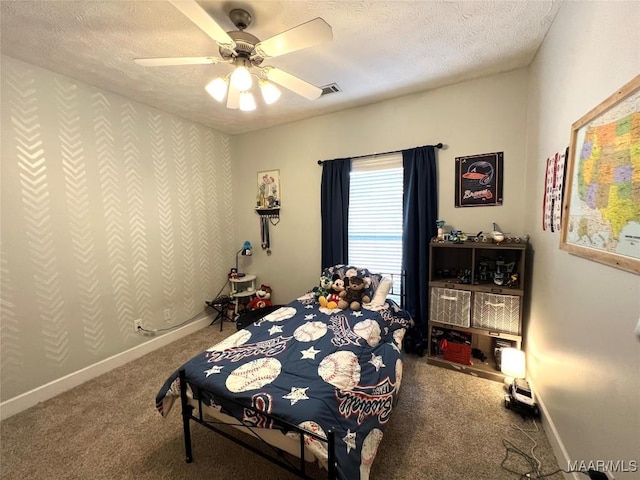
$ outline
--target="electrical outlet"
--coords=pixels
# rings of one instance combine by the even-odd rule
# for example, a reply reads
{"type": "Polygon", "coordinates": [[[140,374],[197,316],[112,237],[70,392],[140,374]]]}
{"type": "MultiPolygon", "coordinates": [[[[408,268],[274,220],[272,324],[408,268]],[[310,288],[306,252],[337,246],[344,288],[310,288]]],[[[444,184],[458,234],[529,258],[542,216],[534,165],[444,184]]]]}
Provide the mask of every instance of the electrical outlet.
{"type": "Polygon", "coordinates": [[[170,308],[166,308],[165,310],[164,308],[164,319],[166,322],[171,321],[171,310],[170,308]]]}
{"type": "Polygon", "coordinates": [[[142,326],[142,320],[140,319],[135,319],[134,322],[134,330],[137,332],[141,332],[142,326]]]}

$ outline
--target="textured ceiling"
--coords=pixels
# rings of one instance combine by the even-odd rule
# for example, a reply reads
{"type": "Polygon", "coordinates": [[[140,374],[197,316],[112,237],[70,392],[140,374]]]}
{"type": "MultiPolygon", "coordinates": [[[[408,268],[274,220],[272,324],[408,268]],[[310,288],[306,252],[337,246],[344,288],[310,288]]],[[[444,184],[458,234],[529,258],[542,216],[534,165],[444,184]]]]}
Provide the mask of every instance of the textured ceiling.
{"type": "Polygon", "coordinates": [[[254,112],[230,111],[210,97],[203,88],[211,79],[230,70],[227,64],[160,67],[142,67],[132,61],[139,57],[193,56],[219,56],[217,44],[169,3],[164,1],[141,1],[65,0],[59,1],[1,0],[1,45],[2,53],[197,122],[229,134],[239,134],[521,67],[531,63],[560,6],[560,0],[504,1],[314,1],[282,0],[247,2],[198,1],[214,19],[229,31],[235,29],[227,14],[232,8],[241,7],[251,11],[253,22],[247,31],[263,40],[316,17],[322,17],[333,29],[333,41],[265,61],[264,65],[274,65],[319,87],[336,82],[342,91],[310,101],[284,89],[277,104],[266,106],[259,100],[254,112]]]}

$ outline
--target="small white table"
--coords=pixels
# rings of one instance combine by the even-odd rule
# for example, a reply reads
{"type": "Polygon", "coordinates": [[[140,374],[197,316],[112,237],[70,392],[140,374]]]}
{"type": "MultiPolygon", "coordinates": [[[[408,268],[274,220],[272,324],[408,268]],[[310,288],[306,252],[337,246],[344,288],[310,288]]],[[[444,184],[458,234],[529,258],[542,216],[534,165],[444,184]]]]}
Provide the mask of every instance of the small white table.
{"type": "Polygon", "coordinates": [[[229,279],[231,289],[230,296],[233,300],[234,306],[234,313],[237,317],[240,299],[245,298],[249,300],[256,295],[256,275],[246,274],[242,277],[229,279]]]}

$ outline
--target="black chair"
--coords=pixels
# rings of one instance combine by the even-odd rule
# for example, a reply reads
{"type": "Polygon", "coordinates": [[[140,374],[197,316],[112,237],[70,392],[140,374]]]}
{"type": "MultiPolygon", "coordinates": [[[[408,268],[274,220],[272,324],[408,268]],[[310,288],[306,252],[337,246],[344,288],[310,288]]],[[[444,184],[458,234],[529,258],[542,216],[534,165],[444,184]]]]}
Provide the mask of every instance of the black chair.
{"type": "Polygon", "coordinates": [[[220,320],[220,331],[224,330],[223,329],[223,325],[226,313],[229,306],[232,302],[231,297],[225,295],[221,295],[210,301],[205,301],[205,304],[212,309],[218,313],[212,321],[210,325],[213,325],[216,321],[220,320]]]}

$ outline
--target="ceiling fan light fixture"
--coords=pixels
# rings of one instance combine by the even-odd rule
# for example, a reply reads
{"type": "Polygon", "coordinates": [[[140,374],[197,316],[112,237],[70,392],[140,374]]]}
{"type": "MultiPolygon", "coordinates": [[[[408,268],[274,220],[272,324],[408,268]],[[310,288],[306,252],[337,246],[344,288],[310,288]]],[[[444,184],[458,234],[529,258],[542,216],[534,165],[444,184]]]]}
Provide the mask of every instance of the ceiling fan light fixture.
{"type": "Polygon", "coordinates": [[[221,77],[217,77],[212,81],[205,87],[206,91],[216,100],[219,102],[223,101],[227,93],[228,85],[228,79],[221,77]]]}
{"type": "Polygon", "coordinates": [[[256,105],[255,100],[252,93],[244,91],[240,94],[239,105],[240,110],[245,111],[252,111],[256,109],[256,105]]]}
{"type": "Polygon", "coordinates": [[[253,83],[251,75],[248,69],[243,65],[238,65],[233,72],[231,76],[230,80],[234,87],[241,91],[245,91],[250,89],[253,83]]]}
{"type": "Polygon", "coordinates": [[[275,103],[280,97],[281,93],[279,89],[273,84],[265,80],[260,80],[259,84],[264,101],[268,105],[275,103]]]}

